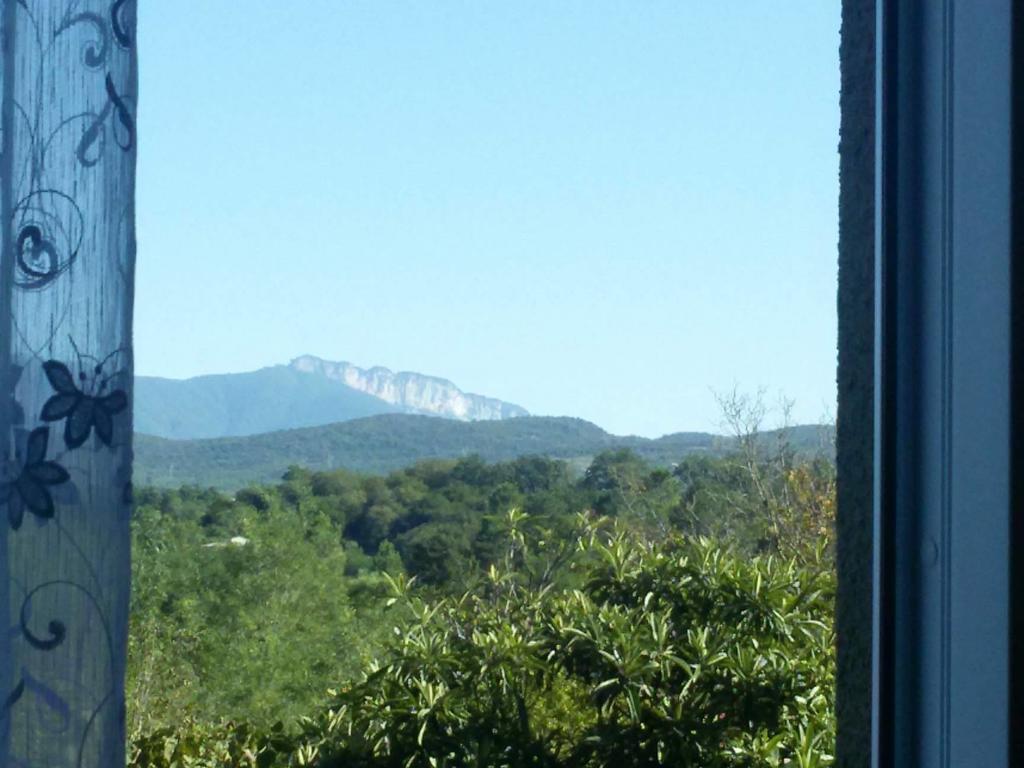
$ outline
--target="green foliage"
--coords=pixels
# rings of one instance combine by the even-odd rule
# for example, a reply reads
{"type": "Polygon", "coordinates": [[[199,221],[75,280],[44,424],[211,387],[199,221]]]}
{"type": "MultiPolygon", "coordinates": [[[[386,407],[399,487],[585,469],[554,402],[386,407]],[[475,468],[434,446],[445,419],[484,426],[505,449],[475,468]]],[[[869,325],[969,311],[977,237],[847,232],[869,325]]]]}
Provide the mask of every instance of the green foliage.
{"type": "Polygon", "coordinates": [[[397,547],[403,562],[409,571],[417,574],[422,582],[429,585],[454,585],[471,571],[471,548],[465,528],[454,523],[427,523],[416,527],[400,535],[397,539],[397,547]]]}
{"type": "MultiPolygon", "coordinates": [[[[495,421],[464,422],[428,416],[385,414],[331,424],[240,437],[194,440],[169,440],[138,433],[135,439],[135,472],[138,484],[172,488],[184,484],[208,485],[232,491],[255,482],[275,482],[291,464],[319,470],[342,468],[363,473],[391,473],[418,462],[441,458],[455,459],[474,453],[489,462],[506,462],[530,454],[576,461],[585,467],[591,458],[607,450],[630,449],[653,465],[667,468],[683,456],[699,453],[721,456],[736,449],[735,437],[724,438],[706,433],[676,433],[656,439],[611,435],[592,423],[572,418],[524,417],[495,421]]],[[[820,427],[808,426],[789,430],[786,440],[803,452],[818,450],[820,427]]]]}
{"type": "Polygon", "coordinates": [[[174,726],[163,727],[134,740],[128,747],[128,768],[273,768],[273,766],[306,765],[297,754],[294,738],[284,732],[282,724],[278,723],[264,730],[258,730],[247,724],[228,721],[215,724],[187,719],[174,726]]]}
{"type": "Polygon", "coordinates": [[[649,466],[635,453],[618,449],[598,454],[581,479],[564,462],[535,456],[491,465],[476,457],[426,461],[381,477],[291,468],[275,486],[251,486],[231,496],[195,488],[137,492],[129,676],[129,720],[134,766],[364,766],[368,768],[668,765],[730,766],[827,766],[832,748],[832,571],[828,550],[835,481],[828,461],[804,461],[757,449],[729,456],[687,455],[669,471],[649,466]]]}
{"type": "Polygon", "coordinates": [[[299,715],[323,699],[324,680],[355,674],[371,650],[372,624],[364,616],[359,625],[350,592],[360,579],[345,579],[346,552],[339,544],[339,533],[325,516],[304,514],[295,507],[282,505],[272,494],[265,511],[219,497],[197,509],[167,494],[178,514],[165,514],[155,505],[142,504],[134,518],[133,594],[128,692],[132,707],[130,729],[134,734],[177,722],[185,715],[214,720],[223,717],[246,718],[258,724],[299,715]],[[207,510],[223,510],[214,521],[207,510]]]}
{"type": "Polygon", "coordinates": [[[619,526],[606,535],[593,526],[582,533],[575,563],[583,570],[583,588],[567,591],[525,589],[514,573],[492,569],[487,580],[471,593],[425,602],[405,581],[394,581],[396,608],[406,615],[394,640],[361,681],[336,691],[326,712],[308,722],[296,745],[319,766],[484,768],[698,765],[708,768],[830,765],[834,741],[832,600],[835,580],[827,566],[769,557],[745,558],[708,540],[672,536],[662,544],[645,543],[619,526]]]}

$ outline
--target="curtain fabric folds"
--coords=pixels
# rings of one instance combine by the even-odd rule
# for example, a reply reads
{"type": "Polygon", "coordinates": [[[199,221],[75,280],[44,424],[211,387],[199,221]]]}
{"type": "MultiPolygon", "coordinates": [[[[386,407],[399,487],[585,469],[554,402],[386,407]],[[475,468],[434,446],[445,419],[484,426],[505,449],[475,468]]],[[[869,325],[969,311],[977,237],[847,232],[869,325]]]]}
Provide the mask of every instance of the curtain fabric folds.
{"type": "Polygon", "coordinates": [[[2,100],[0,104],[0,475],[0,621],[0,714],[0,768],[124,765],[124,679],[130,570],[132,319],[135,246],[134,223],[135,121],[137,90],[134,0],[2,0],[2,100]]]}

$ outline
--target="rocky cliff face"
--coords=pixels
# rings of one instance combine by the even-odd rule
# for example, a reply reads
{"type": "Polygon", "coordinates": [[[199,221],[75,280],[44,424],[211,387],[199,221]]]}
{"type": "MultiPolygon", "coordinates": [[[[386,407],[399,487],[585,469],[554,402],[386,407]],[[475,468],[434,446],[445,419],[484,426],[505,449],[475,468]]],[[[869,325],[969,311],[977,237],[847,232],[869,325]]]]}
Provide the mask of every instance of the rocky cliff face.
{"type": "Polygon", "coordinates": [[[332,362],[308,355],[297,358],[291,362],[291,367],[301,372],[318,374],[343,383],[351,388],[378,398],[410,413],[433,415],[466,421],[497,420],[530,415],[522,407],[495,399],[461,391],[457,386],[448,380],[411,372],[394,372],[384,367],[361,368],[344,361],[332,362]]]}

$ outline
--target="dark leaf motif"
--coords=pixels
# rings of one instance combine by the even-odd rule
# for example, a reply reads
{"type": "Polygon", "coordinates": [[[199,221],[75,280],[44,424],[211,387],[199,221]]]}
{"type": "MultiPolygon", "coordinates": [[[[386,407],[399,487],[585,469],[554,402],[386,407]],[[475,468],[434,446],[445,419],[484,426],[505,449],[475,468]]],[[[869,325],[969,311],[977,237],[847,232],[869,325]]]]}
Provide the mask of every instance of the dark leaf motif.
{"type": "Polygon", "coordinates": [[[82,445],[88,437],[92,428],[96,411],[93,399],[82,395],[75,407],[68,417],[65,423],[65,442],[68,448],[73,449],[82,445]]]}
{"type": "Polygon", "coordinates": [[[33,478],[39,482],[50,485],[54,485],[66,482],[69,478],[68,472],[62,467],[54,462],[44,462],[34,466],[31,470],[33,478]]]}
{"type": "Polygon", "coordinates": [[[34,513],[47,518],[52,517],[54,512],[54,506],[52,498],[44,483],[30,476],[26,470],[15,484],[15,488],[27,508],[34,513]]]}
{"type": "Polygon", "coordinates": [[[46,638],[41,638],[30,632],[27,628],[23,626],[23,635],[30,645],[39,650],[47,651],[52,650],[60,645],[63,641],[67,633],[65,625],[59,620],[53,620],[48,623],[47,628],[50,636],[46,638]]]}
{"type": "Polygon", "coordinates": [[[22,635],[33,648],[44,651],[52,650],[61,645],[67,634],[67,628],[61,620],[53,619],[47,623],[47,631],[50,637],[42,637],[36,634],[31,630],[29,621],[32,603],[35,595],[43,589],[66,583],[64,582],[48,582],[38,586],[26,595],[22,603],[19,620],[22,635]]]}
{"type": "Polygon", "coordinates": [[[23,678],[6,697],[2,705],[0,705],[0,719],[6,716],[11,707],[20,699],[24,692],[25,686],[23,678]]]}
{"type": "Polygon", "coordinates": [[[109,446],[113,438],[113,417],[127,408],[128,402],[126,393],[121,389],[102,396],[89,395],[78,389],[70,369],[59,361],[52,360],[44,363],[44,371],[55,392],[45,403],[41,412],[41,419],[47,423],[65,419],[64,440],[67,447],[73,449],[83,445],[93,430],[101,442],[109,446]]]}
{"type": "Polygon", "coordinates": [[[97,39],[86,42],[83,49],[83,59],[87,68],[94,69],[100,67],[107,59],[109,48],[109,35],[102,16],[94,12],[83,12],[72,16],[68,15],[62,23],[54,30],[54,38],[58,37],[66,31],[77,25],[88,25],[94,28],[97,39]]]}
{"type": "Polygon", "coordinates": [[[126,152],[130,152],[134,144],[134,121],[124,101],[117,92],[109,72],[105,79],[105,86],[108,97],[113,107],[116,119],[123,129],[122,135],[115,129],[115,139],[122,150],[126,152]]]}
{"type": "Polygon", "coordinates": [[[105,138],[105,123],[113,112],[116,121],[113,127],[114,140],[123,151],[128,152],[134,147],[135,129],[134,120],[125,101],[118,92],[109,73],[105,77],[105,88],[108,100],[102,110],[96,115],[83,133],[76,150],[76,155],[80,163],[86,167],[91,167],[99,163],[105,138]],[[98,149],[94,151],[93,146],[99,144],[98,149]]]}
{"type": "Polygon", "coordinates": [[[7,505],[9,523],[14,531],[21,527],[25,509],[42,519],[48,519],[54,516],[55,506],[49,487],[59,485],[68,481],[70,477],[66,469],[56,462],[45,459],[50,429],[41,427],[32,431],[28,438],[25,461],[17,477],[12,481],[0,484],[0,503],[7,505]]]}
{"type": "Polygon", "coordinates": [[[44,460],[48,444],[49,430],[45,428],[37,428],[30,433],[28,437],[26,453],[26,466],[38,463],[44,460]]]}
{"type": "Polygon", "coordinates": [[[47,422],[60,420],[71,414],[81,399],[81,395],[77,394],[58,394],[53,396],[45,403],[40,417],[47,422]]]}
{"type": "Polygon", "coordinates": [[[105,403],[104,408],[108,413],[117,413],[126,408],[128,404],[127,395],[123,390],[115,390],[105,397],[100,399],[105,403]]]}
{"type": "Polygon", "coordinates": [[[100,112],[96,114],[84,131],[76,149],[76,156],[80,164],[86,167],[95,166],[99,161],[103,151],[105,133],[104,126],[110,110],[109,101],[100,112]],[[98,145],[98,149],[94,151],[93,147],[98,145]]]}
{"type": "Polygon", "coordinates": [[[130,27],[130,23],[126,17],[129,12],[127,0],[115,0],[110,8],[111,24],[115,38],[120,46],[124,48],[132,48],[132,39],[129,31],[130,27]]]}
{"type": "Polygon", "coordinates": [[[111,413],[105,407],[102,402],[98,400],[92,410],[92,421],[98,437],[104,443],[109,445],[113,437],[113,421],[111,413]]]}
{"type": "Polygon", "coordinates": [[[60,394],[76,395],[80,394],[71,372],[68,367],[58,361],[52,360],[44,363],[43,368],[48,380],[53,388],[60,394]]]}

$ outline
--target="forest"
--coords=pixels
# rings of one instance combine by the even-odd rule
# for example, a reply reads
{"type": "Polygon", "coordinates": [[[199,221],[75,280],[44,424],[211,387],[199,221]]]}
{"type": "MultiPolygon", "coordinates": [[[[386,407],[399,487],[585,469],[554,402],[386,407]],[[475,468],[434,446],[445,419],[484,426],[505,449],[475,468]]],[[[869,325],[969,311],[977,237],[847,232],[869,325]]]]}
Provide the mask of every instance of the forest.
{"type": "Polygon", "coordinates": [[[422,461],[385,475],[290,468],[279,482],[227,492],[195,487],[137,489],[133,534],[133,586],[128,677],[127,727],[132,767],[313,766],[476,768],[639,766],[823,766],[832,764],[834,745],[833,527],[836,483],[831,458],[795,452],[781,431],[771,442],[749,429],[726,456],[689,453],[667,468],[654,466],[626,447],[597,454],[584,471],[566,461],[530,455],[495,463],[476,457],[422,461]]]}
{"type": "MultiPolygon", "coordinates": [[[[208,439],[167,439],[136,433],[134,443],[136,458],[134,470],[138,485],[171,488],[191,483],[233,492],[253,482],[275,484],[291,465],[322,471],[342,467],[362,473],[383,474],[405,468],[417,462],[437,458],[462,458],[473,454],[489,462],[509,461],[528,454],[564,459],[578,469],[585,469],[596,454],[626,447],[656,467],[667,467],[693,452],[720,456],[735,449],[735,438],[702,432],[673,433],[655,439],[613,435],[583,419],[564,417],[526,417],[472,422],[409,414],[384,414],[338,423],[245,436],[208,439]]],[[[826,427],[819,425],[799,425],[786,430],[787,441],[800,454],[820,452],[826,427]]],[[[771,443],[778,436],[766,431],[760,438],[771,443]]]]}

